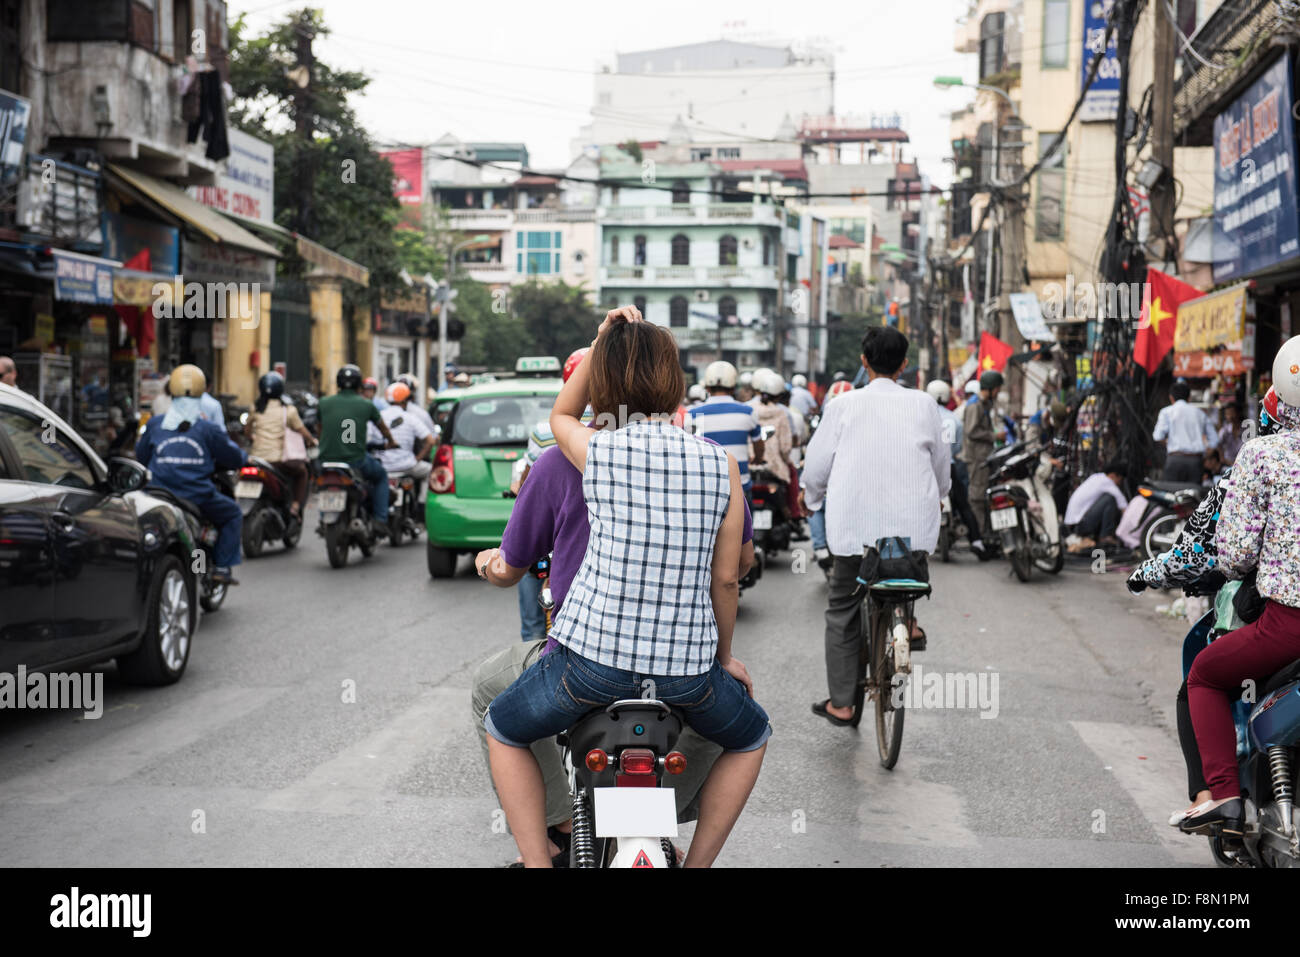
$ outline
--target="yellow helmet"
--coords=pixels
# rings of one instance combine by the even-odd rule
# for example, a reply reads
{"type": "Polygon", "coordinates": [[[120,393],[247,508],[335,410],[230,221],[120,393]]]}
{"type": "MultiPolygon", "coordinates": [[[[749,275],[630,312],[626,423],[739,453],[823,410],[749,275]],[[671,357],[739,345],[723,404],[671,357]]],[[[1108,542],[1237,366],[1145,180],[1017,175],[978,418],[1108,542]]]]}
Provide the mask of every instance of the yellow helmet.
{"type": "Polygon", "coordinates": [[[206,379],[202,369],[190,363],[176,367],[172,372],[169,379],[169,392],[172,397],[184,396],[199,397],[206,391],[206,379]]]}

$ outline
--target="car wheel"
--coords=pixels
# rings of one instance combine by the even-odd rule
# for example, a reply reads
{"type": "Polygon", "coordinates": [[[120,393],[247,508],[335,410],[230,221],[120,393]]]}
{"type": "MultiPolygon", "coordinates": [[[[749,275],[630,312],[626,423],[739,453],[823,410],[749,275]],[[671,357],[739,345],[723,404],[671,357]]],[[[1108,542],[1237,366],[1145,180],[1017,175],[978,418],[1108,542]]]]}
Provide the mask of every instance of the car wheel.
{"type": "Polygon", "coordinates": [[[428,571],[432,578],[449,578],[454,576],[457,563],[457,553],[452,550],[437,547],[429,543],[426,548],[428,571]]]}
{"type": "Polygon", "coordinates": [[[179,681],[186,668],[196,616],[193,611],[193,589],[185,579],[180,561],[174,555],[166,555],[160,562],[150,589],[144,633],[137,650],[118,658],[118,671],[124,682],[145,685],[166,685],[179,681]]]}

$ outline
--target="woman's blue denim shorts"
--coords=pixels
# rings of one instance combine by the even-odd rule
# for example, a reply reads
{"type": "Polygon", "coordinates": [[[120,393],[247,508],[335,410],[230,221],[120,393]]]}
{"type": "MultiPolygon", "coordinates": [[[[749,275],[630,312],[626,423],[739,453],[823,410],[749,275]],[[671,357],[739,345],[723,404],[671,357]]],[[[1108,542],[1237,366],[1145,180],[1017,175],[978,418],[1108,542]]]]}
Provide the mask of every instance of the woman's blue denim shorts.
{"type": "Polygon", "coordinates": [[[600,664],[576,654],[562,645],[540,659],[492,701],[483,721],[487,732],[503,744],[520,748],[568,729],[587,713],[618,700],[642,697],[646,678],[654,682],[654,697],[679,709],[694,731],[729,751],[753,751],[763,745],[772,734],[767,713],[747,693],[744,686],[714,661],[708,672],[686,676],[644,675],[600,664]]]}

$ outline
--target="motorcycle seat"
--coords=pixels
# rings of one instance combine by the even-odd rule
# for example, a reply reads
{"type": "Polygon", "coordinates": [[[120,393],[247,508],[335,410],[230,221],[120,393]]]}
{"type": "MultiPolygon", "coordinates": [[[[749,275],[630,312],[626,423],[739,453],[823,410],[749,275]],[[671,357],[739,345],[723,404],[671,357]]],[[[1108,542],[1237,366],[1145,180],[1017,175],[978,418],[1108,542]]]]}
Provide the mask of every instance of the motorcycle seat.
{"type": "Polygon", "coordinates": [[[319,467],[321,471],[332,470],[346,471],[359,481],[364,481],[364,477],[360,471],[354,464],[346,462],[322,462],[319,467]]]}
{"type": "Polygon", "coordinates": [[[1150,488],[1167,492],[1175,492],[1188,491],[1198,493],[1204,493],[1205,489],[1202,486],[1185,482],[1165,481],[1161,480],[1157,481],[1154,480],[1141,483],[1150,488]]]}
{"type": "Polygon", "coordinates": [[[189,500],[181,497],[161,486],[155,485],[148,485],[145,490],[150,493],[166,499],[201,521],[204,517],[198,506],[189,500]]]}
{"type": "Polygon", "coordinates": [[[909,602],[930,595],[931,587],[929,583],[911,579],[889,579],[870,584],[870,590],[873,596],[879,601],[897,604],[909,602]]]}
{"type": "Polygon", "coordinates": [[[1261,699],[1281,687],[1300,678],[1300,658],[1293,662],[1271,676],[1258,694],[1257,699],[1261,699]]]}

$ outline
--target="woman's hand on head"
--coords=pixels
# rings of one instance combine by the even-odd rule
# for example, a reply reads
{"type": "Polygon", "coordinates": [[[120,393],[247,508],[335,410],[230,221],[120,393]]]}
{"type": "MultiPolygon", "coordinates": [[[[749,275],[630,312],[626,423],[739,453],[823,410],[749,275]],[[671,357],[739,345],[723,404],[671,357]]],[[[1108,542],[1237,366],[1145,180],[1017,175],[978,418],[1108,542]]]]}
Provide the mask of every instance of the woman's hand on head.
{"type": "Polygon", "coordinates": [[[635,305],[619,307],[608,311],[597,332],[597,337],[603,334],[611,327],[621,322],[641,322],[645,320],[635,305]]]}

